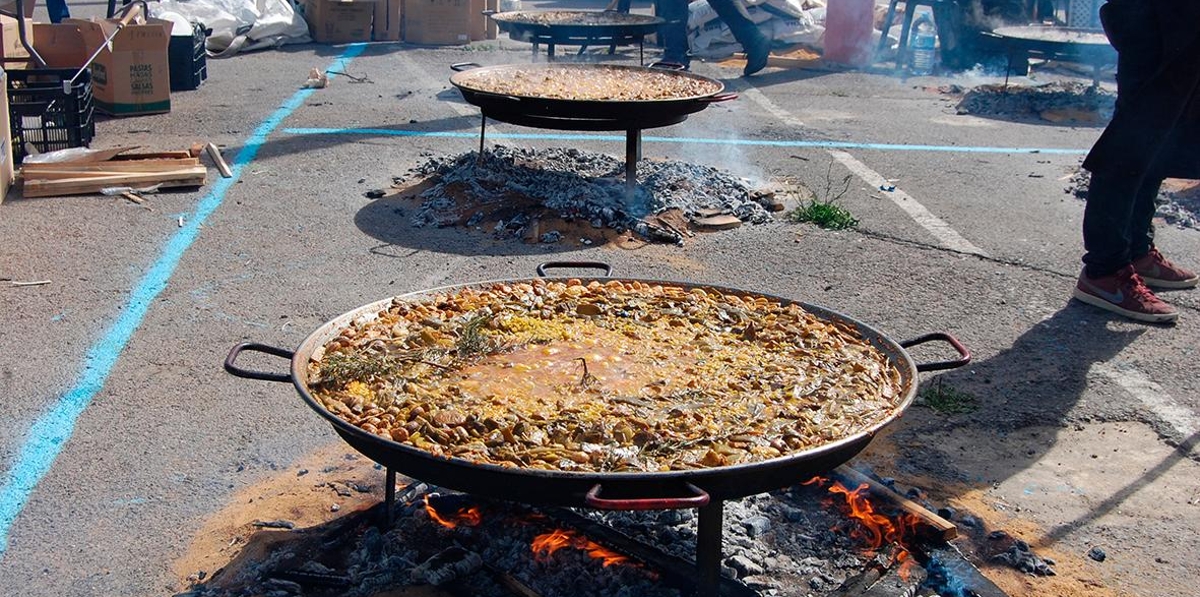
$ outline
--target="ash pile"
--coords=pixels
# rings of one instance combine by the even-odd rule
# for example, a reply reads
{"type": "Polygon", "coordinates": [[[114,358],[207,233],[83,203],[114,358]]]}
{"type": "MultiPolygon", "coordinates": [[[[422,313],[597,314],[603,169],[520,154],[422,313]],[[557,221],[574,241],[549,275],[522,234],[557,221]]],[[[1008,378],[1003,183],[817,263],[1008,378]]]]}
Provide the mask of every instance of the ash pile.
{"type": "Polygon", "coordinates": [[[689,235],[689,224],[718,215],[736,218],[736,223],[760,224],[773,220],[770,211],[783,208],[774,192],[714,168],[680,161],[643,159],[637,163],[637,185],[631,192],[626,186],[624,161],[607,155],[570,148],[531,149],[496,146],[480,154],[474,151],[454,156],[433,157],[396,180],[398,186],[419,185],[425,189],[415,197],[420,203],[410,221],[414,227],[441,227],[462,226],[529,242],[554,243],[578,235],[596,236],[598,232],[632,233],[650,241],[680,244],[689,235]],[[661,216],[673,212],[683,217],[670,219],[661,216]],[[565,229],[560,222],[576,225],[565,229]]]}
{"type": "Polygon", "coordinates": [[[1078,82],[1052,82],[1034,86],[999,85],[993,84],[978,86],[966,91],[957,106],[957,113],[984,116],[998,116],[1015,118],[1036,119],[1052,122],[1072,122],[1102,125],[1110,121],[1115,107],[1116,94],[1092,85],[1078,82]]]}

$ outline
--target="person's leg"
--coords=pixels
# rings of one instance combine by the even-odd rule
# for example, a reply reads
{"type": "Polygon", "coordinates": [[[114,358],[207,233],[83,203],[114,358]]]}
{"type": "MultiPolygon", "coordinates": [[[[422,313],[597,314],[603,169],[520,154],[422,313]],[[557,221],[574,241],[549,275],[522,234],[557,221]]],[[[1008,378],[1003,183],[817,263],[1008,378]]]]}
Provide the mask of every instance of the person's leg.
{"type": "Polygon", "coordinates": [[[59,23],[63,20],[70,17],[69,10],[66,0],[47,0],[46,5],[49,19],[51,23],[59,23]]]}
{"type": "Polygon", "coordinates": [[[1144,181],[1135,198],[1130,226],[1130,253],[1134,270],[1143,280],[1148,287],[1166,289],[1187,289],[1200,285],[1200,274],[1175,264],[1168,259],[1155,247],[1153,219],[1157,209],[1157,198],[1164,176],[1150,176],[1144,181]]]}
{"type": "Polygon", "coordinates": [[[709,4],[725,24],[729,27],[735,38],[743,47],[747,57],[747,64],[744,70],[744,75],[749,75],[757,72],[767,65],[770,50],[771,40],[764,35],[750,18],[744,5],[737,0],[708,0],[709,4]]]}
{"type": "Polygon", "coordinates": [[[1143,185],[1144,177],[1107,173],[1092,173],[1083,219],[1083,236],[1085,252],[1083,258],[1086,274],[1093,278],[1107,276],[1130,263],[1132,259],[1131,247],[1132,237],[1131,221],[1137,196],[1143,185]]]}
{"type": "Polygon", "coordinates": [[[1129,228],[1129,249],[1131,258],[1135,259],[1147,254],[1154,246],[1154,233],[1153,218],[1157,208],[1157,197],[1164,177],[1158,176],[1147,176],[1134,195],[1129,228]]]}
{"type": "Polygon", "coordinates": [[[687,33],[688,5],[687,0],[655,0],[655,14],[666,22],[657,31],[664,50],[663,62],[682,64],[686,67],[690,65],[689,44],[687,33]]]}

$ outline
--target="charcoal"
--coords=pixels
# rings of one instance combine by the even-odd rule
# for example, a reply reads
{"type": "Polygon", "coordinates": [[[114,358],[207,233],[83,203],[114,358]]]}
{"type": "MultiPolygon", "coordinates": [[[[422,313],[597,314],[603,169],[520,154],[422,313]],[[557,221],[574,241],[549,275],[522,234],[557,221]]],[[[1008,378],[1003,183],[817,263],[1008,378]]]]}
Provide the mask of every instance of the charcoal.
{"type": "Polygon", "coordinates": [[[764,516],[752,516],[741,523],[751,538],[757,538],[767,533],[771,528],[771,522],[769,518],[764,516]]]}
{"type": "Polygon", "coordinates": [[[728,558],[725,563],[731,568],[737,571],[737,578],[759,575],[764,572],[762,567],[745,556],[739,554],[728,558]]]}
{"type": "Polygon", "coordinates": [[[482,558],[475,552],[466,550],[460,547],[452,547],[438,553],[412,570],[411,576],[414,581],[439,586],[480,569],[483,565],[482,558]]]}

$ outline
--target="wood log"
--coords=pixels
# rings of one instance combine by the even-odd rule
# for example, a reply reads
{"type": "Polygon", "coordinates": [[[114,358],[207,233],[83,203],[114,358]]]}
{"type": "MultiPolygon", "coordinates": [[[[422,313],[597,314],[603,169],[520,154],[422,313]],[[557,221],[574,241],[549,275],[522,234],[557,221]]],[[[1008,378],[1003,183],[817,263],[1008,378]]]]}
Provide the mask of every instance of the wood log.
{"type": "Polygon", "coordinates": [[[846,465],[842,465],[833,470],[834,474],[841,477],[855,487],[866,484],[872,496],[890,503],[901,510],[917,517],[932,536],[939,539],[947,541],[957,537],[957,528],[955,524],[930,511],[926,508],[898,493],[870,477],[846,465]]]}

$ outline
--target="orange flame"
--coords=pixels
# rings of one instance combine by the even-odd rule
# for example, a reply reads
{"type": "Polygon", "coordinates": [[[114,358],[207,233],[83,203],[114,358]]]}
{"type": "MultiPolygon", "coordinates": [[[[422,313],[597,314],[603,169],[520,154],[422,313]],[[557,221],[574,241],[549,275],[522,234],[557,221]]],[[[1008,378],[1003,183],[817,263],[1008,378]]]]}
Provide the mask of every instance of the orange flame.
{"type": "Polygon", "coordinates": [[[604,568],[611,565],[627,563],[629,559],[625,556],[610,550],[584,537],[579,536],[574,532],[558,529],[551,532],[537,536],[532,540],[531,547],[537,562],[547,563],[553,553],[565,547],[571,547],[586,551],[590,557],[601,560],[604,568]]]}
{"type": "Polygon", "coordinates": [[[478,526],[482,521],[482,515],[478,507],[473,506],[466,508],[460,508],[450,516],[444,516],[438,513],[436,509],[430,504],[430,494],[426,494],[424,497],[425,508],[430,517],[439,524],[447,528],[456,528],[459,524],[463,524],[467,526],[478,526]]]}
{"type": "Polygon", "coordinates": [[[852,537],[865,542],[869,552],[874,552],[889,544],[895,544],[898,548],[894,560],[900,564],[899,575],[906,581],[914,562],[903,542],[908,538],[915,536],[919,518],[912,514],[905,514],[894,519],[875,511],[874,507],[864,494],[869,487],[865,482],[852,491],[840,483],[835,482],[829,489],[830,493],[843,495],[849,509],[848,516],[859,523],[858,528],[850,533],[852,537]]]}

